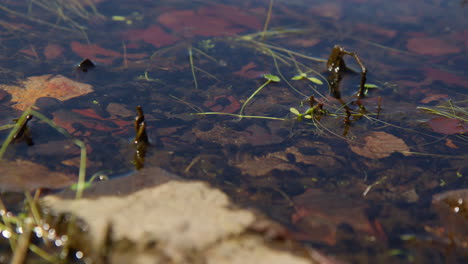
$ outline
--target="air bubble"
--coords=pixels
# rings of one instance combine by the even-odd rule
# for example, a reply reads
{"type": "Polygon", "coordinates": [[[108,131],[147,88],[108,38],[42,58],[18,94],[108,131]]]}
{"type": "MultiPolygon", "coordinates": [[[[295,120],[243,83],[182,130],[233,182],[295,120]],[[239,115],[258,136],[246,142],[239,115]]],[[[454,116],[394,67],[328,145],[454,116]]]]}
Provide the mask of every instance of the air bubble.
{"type": "Polygon", "coordinates": [[[3,230],[2,232],[2,236],[8,239],[11,237],[12,233],[11,232],[7,230],[3,230]]]}

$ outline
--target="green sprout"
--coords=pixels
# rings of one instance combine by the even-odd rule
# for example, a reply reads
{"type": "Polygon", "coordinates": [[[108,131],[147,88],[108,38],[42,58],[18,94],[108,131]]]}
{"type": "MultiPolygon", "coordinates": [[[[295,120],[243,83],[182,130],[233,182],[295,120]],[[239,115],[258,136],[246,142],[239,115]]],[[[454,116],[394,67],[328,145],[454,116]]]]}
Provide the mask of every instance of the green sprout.
{"type": "MultiPolygon", "coordinates": [[[[304,119],[302,118],[311,119],[313,118],[312,115],[305,113],[301,113],[295,108],[291,107],[290,110],[290,112],[294,114],[295,116],[296,114],[296,116],[297,121],[301,121],[304,119]]],[[[310,107],[309,111],[311,109],[310,107]]]]}
{"type": "Polygon", "coordinates": [[[260,92],[265,86],[272,82],[279,82],[280,80],[280,78],[278,76],[270,74],[266,74],[262,76],[268,80],[258,88],[256,90],[243,104],[240,110],[239,115],[242,116],[243,114],[243,112],[248,103],[252,100],[254,96],[260,92]]]}
{"type": "Polygon", "coordinates": [[[321,80],[315,77],[311,77],[306,73],[302,72],[297,75],[291,78],[293,80],[299,80],[306,79],[318,85],[322,85],[324,83],[321,80]]]}
{"type": "Polygon", "coordinates": [[[380,89],[380,87],[378,85],[374,84],[367,84],[367,82],[364,86],[364,95],[367,95],[370,89],[380,89]]]}
{"type": "Polygon", "coordinates": [[[300,113],[297,109],[292,107],[290,108],[290,112],[297,116],[296,117],[297,121],[302,121],[305,117],[305,119],[314,120],[320,120],[323,115],[325,114],[329,114],[327,110],[323,109],[323,103],[318,103],[315,100],[314,96],[310,96],[309,98],[309,102],[310,106],[304,113],[300,113]]]}

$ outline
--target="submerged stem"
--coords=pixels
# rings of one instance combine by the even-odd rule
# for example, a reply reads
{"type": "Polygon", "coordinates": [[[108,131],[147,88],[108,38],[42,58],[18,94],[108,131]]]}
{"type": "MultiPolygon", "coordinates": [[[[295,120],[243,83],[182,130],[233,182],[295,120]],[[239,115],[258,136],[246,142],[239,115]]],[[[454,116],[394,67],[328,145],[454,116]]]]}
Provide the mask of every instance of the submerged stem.
{"type": "Polygon", "coordinates": [[[265,40],[265,38],[268,27],[271,17],[272,12],[273,0],[270,0],[269,5],[269,6],[266,19],[264,25],[262,33],[262,35],[261,39],[264,40],[265,40]]]}
{"type": "Polygon", "coordinates": [[[198,89],[198,84],[196,76],[194,67],[193,58],[192,46],[190,46],[189,49],[189,60],[191,68],[191,70],[194,82],[195,89],[198,89]]]}
{"type": "Polygon", "coordinates": [[[248,103],[252,100],[254,96],[260,92],[265,86],[269,84],[272,80],[269,79],[262,85],[253,93],[252,94],[244,103],[241,108],[239,114],[241,117],[243,114],[243,112],[248,103]]]}

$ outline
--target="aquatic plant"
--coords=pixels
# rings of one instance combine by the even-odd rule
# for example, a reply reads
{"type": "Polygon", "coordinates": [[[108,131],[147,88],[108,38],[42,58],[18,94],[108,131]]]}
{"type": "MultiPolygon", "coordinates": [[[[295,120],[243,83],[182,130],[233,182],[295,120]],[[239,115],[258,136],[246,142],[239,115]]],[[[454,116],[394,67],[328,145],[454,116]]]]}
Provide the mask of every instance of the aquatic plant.
{"type": "Polygon", "coordinates": [[[265,74],[263,77],[268,80],[264,83],[254,91],[251,95],[243,104],[239,112],[239,115],[242,116],[245,108],[250,101],[266,86],[270,83],[273,82],[279,82],[280,80],[280,78],[278,76],[270,74],[265,74]]]}

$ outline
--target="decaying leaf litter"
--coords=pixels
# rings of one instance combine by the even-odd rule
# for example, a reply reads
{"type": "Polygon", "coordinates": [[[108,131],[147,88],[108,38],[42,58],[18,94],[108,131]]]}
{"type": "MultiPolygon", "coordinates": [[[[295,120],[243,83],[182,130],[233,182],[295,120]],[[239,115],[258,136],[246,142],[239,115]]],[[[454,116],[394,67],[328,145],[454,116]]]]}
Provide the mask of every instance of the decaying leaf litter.
{"type": "MultiPolygon", "coordinates": [[[[119,83],[111,83],[93,78],[93,73],[75,76],[79,81],[101,88],[85,97],[85,102],[72,99],[75,104],[67,111],[66,102],[43,108],[52,113],[54,122],[75,136],[88,138],[90,163],[95,161],[96,167],[87,167],[92,172],[111,167],[115,171],[126,171],[131,166],[134,150],[123,137],[133,138],[132,116],[110,115],[110,103],[119,103],[132,113],[136,104],[121,100],[128,96],[144,106],[150,139],[156,144],[145,159],[145,166],[162,166],[181,175],[208,180],[226,190],[237,202],[265,209],[273,217],[297,231],[296,238],[328,244],[327,236],[301,238],[302,228],[291,224],[296,220],[305,219],[300,223],[307,228],[319,221],[334,223],[331,215],[300,204],[299,196],[311,189],[324,190],[323,199],[334,200],[334,192],[344,193],[348,200],[367,201],[369,207],[360,214],[370,221],[372,228],[363,233],[350,222],[351,230],[332,224],[328,226],[336,238],[336,246],[329,249],[345,258],[365,258],[364,254],[343,250],[345,238],[350,236],[364,248],[388,244],[383,234],[390,233],[400,221],[419,231],[422,226],[441,241],[451,234],[429,231],[440,226],[386,216],[388,212],[415,215],[415,211],[379,205],[379,201],[420,205],[421,198],[445,188],[464,186],[465,158],[462,150],[466,142],[464,126],[466,111],[463,100],[444,102],[445,98],[459,98],[461,87],[466,87],[466,80],[446,71],[429,67],[409,78],[396,79],[393,75],[397,71],[391,62],[405,63],[420,68],[408,54],[392,54],[390,49],[370,48],[372,44],[351,39],[346,49],[358,52],[366,67],[374,67],[368,80],[368,95],[358,101],[350,95],[358,90],[359,78],[344,76],[342,86],[342,102],[328,95],[324,61],[333,44],[323,40],[306,41],[310,35],[332,37],[338,34],[330,29],[267,31],[263,34],[249,33],[259,31],[266,12],[265,8],[241,9],[224,5],[213,5],[208,8],[196,7],[192,10],[175,8],[167,12],[159,11],[156,19],[142,26],[138,14],[126,17],[125,23],[130,23],[129,33],[122,34],[122,24],[118,26],[116,37],[126,38],[130,42],[117,45],[111,39],[86,45],[91,31],[81,31],[79,39],[71,37],[59,45],[83,58],[85,54],[105,66],[95,68],[119,83]],[[452,119],[455,128],[440,130],[440,121],[430,120],[439,116],[452,119]],[[167,17],[181,15],[202,17],[201,22],[189,20],[175,23],[167,17]],[[265,81],[263,74],[276,75],[281,81],[260,88],[265,81]],[[441,82],[455,89],[436,92],[434,85],[441,82]],[[450,164],[440,169],[441,157],[435,153],[442,153],[450,164]],[[145,30],[159,36],[165,42],[146,37],[145,30]],[[222,18],[233,11],[244,14],[235,18],[222,18]],[[410,95],[419,99],[417,106],[404,88],[411,87],[410,95]],[[367,239],[368,234],[378,239],[373,246],[367,239]],[[217,28],[205,24],[222,21],[217,28]],[[241,60],[237,53],[252,54],[241,60]],[[110,148],[105,152],[96,151],[105,145],[110,148]],[[385,64],[378,56],[389,56],[385,64]],[[262,166],[248,166],[256,160],[262,166]],[[388,159],[392,160],[394,167],[388,168],[388,159]],[[199,116],[187,115],[195,112],[203,113],[199,116]],[[418,112],[414,106],[426,107],[418,112]],[[391,144],[382,144],[381,137],[391,144]],[[381,149],[376,155],[373,146],[381,149]],[[407,119],[408,111],[415,115],[407,119]],[[454,134],[446,138],[440,138],[445,134],[454,134]],[[207,38],[199,42],[197,37],[207,38]],[[363,236],[352,236],[356,232],[363,236]]],[[[408,38],[407,46],[400,47],[425,56],[426,61],[437,61],[436,56],[456,54],[460,41],[449,44],[439,41],[436,50],[417,51],[418,39],[408,38]]],[[[18,54],[33,62],[45,57],[60,58],[49,51],[54,47],[47,44],[41,47],[27,46],[18,54]]],[[[311,13],[341,20],[343,16],[342,5],[317,5],[311,7],[311,13]]],[[[283,18],[298,14],[305,21],[311,21],[291,5],[275,9],[278,23],[283,18]]],[[[412,257],[413,246],[400,246],[401,250],[394,255],[383,249],[378,257],[412,257]]],[[[392,39],[396,33],[360,23],[359,28],[367,28],[373,34],[392,39]]],[[[31,122],[32,131],[44,131],[40,124],[31,122]]],[[[426,240],[416,232],[412,239],[424,244],[426,240]]],[[[75,59],[64,54],[64,63],[75,64],[75,59]]],[[[342,25],[349,32],[357,32],[342,25]]]]}

